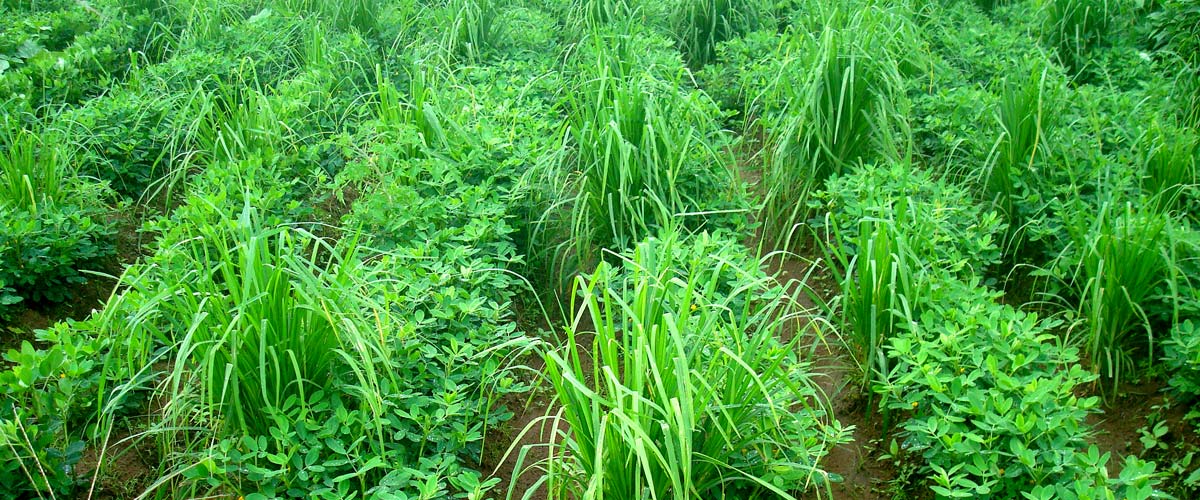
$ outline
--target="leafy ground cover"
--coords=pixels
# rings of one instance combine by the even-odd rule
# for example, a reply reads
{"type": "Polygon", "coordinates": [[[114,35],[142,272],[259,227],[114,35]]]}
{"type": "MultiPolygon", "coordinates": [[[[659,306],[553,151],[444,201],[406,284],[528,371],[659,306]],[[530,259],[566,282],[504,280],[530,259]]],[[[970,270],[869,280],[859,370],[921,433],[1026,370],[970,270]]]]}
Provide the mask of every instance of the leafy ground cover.
{"type": "Polygon", "coordinates": [[[1200,489],[1200,234],[1197,230],[1200,102],[1196,1],[1011,0],[1007,1],[519,0],[14,0],[0,6],[0,496],[6,498],[654,499],[731,498],[1193,498],[1200,489]]]}

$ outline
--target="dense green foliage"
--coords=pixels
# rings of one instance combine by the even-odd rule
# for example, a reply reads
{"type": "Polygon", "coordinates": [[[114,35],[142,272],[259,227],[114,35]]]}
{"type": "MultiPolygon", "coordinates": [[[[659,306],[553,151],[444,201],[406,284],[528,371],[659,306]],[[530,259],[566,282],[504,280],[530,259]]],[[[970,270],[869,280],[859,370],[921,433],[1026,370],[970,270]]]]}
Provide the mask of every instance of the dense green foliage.
{"type": "Polygon", "coordinates": [[[1170,336],[1165,342],[1166,363],[1169,371],[1173,374],[1170,380],[1171,387],[1180,394],[1184,401],[1191,401],[1200,396],[1200,333],[1197,332],[1195,323],[1189,320],[1173,327],[1170,336]]]}
{"type": "Polygon", "coordinates": [[[896,163],[887,166],[867,165],[828,180],[822,192],[815,194],[813,208],[824,208],[830,215],[828,223],[844,238],[853,238],[857,233],[857,227],[863,220],[892,220],[904,226],[904,233],[916,257],[938,268],[967,275],[982,273],[1000,261],[999,237],[1005,227],[997,215],[973,199],[969,191],[958,185],[934,178],[929,172],[904,163],[896,163]]]}
{"type": "Polygon", "coordinates": [[[26,342],[18,349],[5,354],[4,359],[13,365],[12,369],[0,374],[0,381],[3,385],[3,399],[0,403],[0,441],[4,446],[4,465],[0,467],[0,472],[6,480],[0,487],[0,493],[10,498],[48,496],[72,490],[79,481],[70,471],[80,461],[86,442],[80,438],[79,429],[88,410],[95,407],[97,386],[100,382],[100,362],[95,358],[109,346],[106,342],[74,334],[67,324],[39,335],[39,340],[54,346],[44,350],[35,350],[32,344],[26,342]]]}
{"type": "Polygon", "coordinates": [[[22,300],[60,302],[71,299],[70,285],[84,283],[87,279],[78,271],[94,265],[114,250],[109,239],[113,231],[106,202],[111,198],[104,185],[98,185],[75,174],[70,167],[68,155],[54,141],[58,139],[50,135],[42,136],[23,130],[9,137],[0,156],[0,232],[0,315],[4,308],[22,300]]]}
{"type": "MultiPolygon", "coordinates": [[[[1107,456],[1098,460],[1085,454],[1087,433],[1086,417],[1097,405],[1097,398],[1077,398],[1075,389],[1094,378],[1075,364],[1076,351],[1059,345],[1050,330],[1055,324],[989,301],[989,293],[971,284],[948,281],[936,286],[920,318],[908,330],[891,340],[891,354],[897,358],[885,392],[892,410],[913,412],[902,426],[908,451],[922,454],[930,469],[933,491],[939,495],[1007,498],[1045,486],[1052,488],[1065,484],[1092,485],[1078,496],[1090,498],[1111,486],[1120,498],[1131,498],[1132,491],[1149,483],[1126,485],[1122,481],[1109,484],[1104,467],[1107,456]]],[[[1139,463],[1125,466],[1143,468],[1139,463]]]]}
{"type": "Polygon", "coordinates": [[[1200,392],[1200,198],[1196,194],[1200,157],[1200,7],[1195,0],[895,0],[446,0],[13,0],[0,3],[0,340],[7,351],[0,366],[0,496],[7,498],[278,498],[561,499],[822,498],[868,488],[898,498],[1191,498],[1200,490],[1194,404],[1200,392]],[[1145,427],[1121,450],[1095,436],[1114,403],[1147,409],[1145,427]],[[847,451],[895,463],[875,479],[829,456],[847,451]],[[508,420],[542,411],[546,415],[521,430],[508,420]]]}
{"type": "Polygon", "coordinates": [[[1183,63],[1182,70],[1176,74],[1176,90],[1174,94],[1179,115],[1185,123],[1195,126],[1200,123],[1200,80],[1200,2],[1193,0],[1167,0],[1162,2],[1160,8],[1149,15],[1154,26],[1150,36],[1151,45],[1158,50],[1158,54],[1170,64],[1183,63]]]}

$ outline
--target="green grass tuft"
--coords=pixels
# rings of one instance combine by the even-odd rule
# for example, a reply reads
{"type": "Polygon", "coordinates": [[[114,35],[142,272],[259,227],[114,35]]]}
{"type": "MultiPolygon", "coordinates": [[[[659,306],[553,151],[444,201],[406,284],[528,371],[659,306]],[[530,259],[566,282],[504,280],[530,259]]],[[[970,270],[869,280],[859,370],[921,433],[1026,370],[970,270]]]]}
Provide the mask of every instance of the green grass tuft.
{"type": "Polygon", "coordinates": [[[579,316],[567,329],[564,348],[545,353],[546,375],[562,405],[561,420],[549,416],[563,435],[546,466],[549,498],[648,498],[671,499],[708,498],[751,498],[762,495],[791,499],[791,492],[828,486],[818,458],[846,437],[836,423],[825,423],[825,410],[810,403],[815,395],[806,364],[795,358],[795,339],[783,346],[777,339],[790,303],[758,269],[728,269],[741,278],[729,295],[718,293],[723,275],[731,262],[710,262],[701,254],[686,260],[672,258],[686,242],[671,235],[643,242],[627,255],[624,274],[603,263],[592,276],[578,280],[579,316]],[[594,325],[594,337],[588,338],[589,325],[594,325]],[[590,352],[590,363],[585,363],[583,352],[590,352]]]}
{"type": "Polygon", "coordinates": [[[1118,3],[1107,0],[1042,0],[1043,22],[1043,35],[1056,51],[1060,62],[1073,74],[1079,74],[1086,65],[1091,49],[1104,43],[1113,34],[1109,32],[1114,26],[1114,17],[1118,11],[1118,3]]]}
{"type": "Polygon", "coordinates": [[[62,195],[66,165],[56,146],[46,143],[36,134],[23,129],[14,133],[10,133],[0,158],[0,203],[13,205],[36,214],[40,206],[47,203],[52,203],[62,195]]]}
{"type": "MultiPolygon", "coordinates": [[[[886,110],[895,65],[885,56],[879,61],[868,49],[868,41],[859,38],[855,31],[874,25],[863,20],[864,25],[853,24],[847,27],[826,29],[816,40],[815,52],[799,58],[798,76],[808,79],[802,83],[783,86],[782,92],[787,104],[779,120],[769,131],[771,145],[764,181],[768,187],[762,217],[770,234],[776,235],[775,246],[784,247],[791,240],[795,227],[804,222],[808,214],[807,202],[809,195],[830,177],[880,153],[881,117],[886,110]]],[[[804,44],[811,41],[800,36],[794,43],[804,44]]]]}
{"type": "Polygon", "coordinates": [[[1172,263],[1169,251],[1172,239],[1172,228],[1166,216],[1150,211],[1137,211],[1130,205],[1122,206],[1105,202],[1086,233],[1074,235],[1081,246],[1082,253],[1075,276],[1075,292],[1080,298],[1078,315],[1084,320],[1084,351],[1091,361],[1093,370],[1099,373],[1109,390],[1118,387],[1124,376],[1132,370],[1151,360],[1154,352],[1155,336],[1145,309],[1157,288],[1167,280],[1172,263]]]}

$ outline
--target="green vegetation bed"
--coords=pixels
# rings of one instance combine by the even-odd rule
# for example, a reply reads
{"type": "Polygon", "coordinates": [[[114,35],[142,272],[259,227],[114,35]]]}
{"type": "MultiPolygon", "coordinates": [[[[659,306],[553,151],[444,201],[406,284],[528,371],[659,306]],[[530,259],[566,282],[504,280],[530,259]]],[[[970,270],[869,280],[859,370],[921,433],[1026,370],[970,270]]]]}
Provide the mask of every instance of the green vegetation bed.
{"type": "Polygon", "coordinates": [[[0,498],[742,499],[759,498],[1193,498],[1200,493],[1200,218],[1200,3],[1194,0],[1115,2],[1099,0],[668,0],[10,0],[0,5],[0,347],[0,498]]]}

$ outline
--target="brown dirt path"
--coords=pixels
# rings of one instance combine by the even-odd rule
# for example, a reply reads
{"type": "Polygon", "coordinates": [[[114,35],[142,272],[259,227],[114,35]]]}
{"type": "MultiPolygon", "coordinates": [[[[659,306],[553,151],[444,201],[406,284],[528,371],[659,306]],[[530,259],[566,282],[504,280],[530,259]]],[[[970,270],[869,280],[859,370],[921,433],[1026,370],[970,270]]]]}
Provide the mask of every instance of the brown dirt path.
{"type": "MultiPolygon", "coordinates": [[[[823,300],[831,299],[835,293],[835,286],[827,270],[820,267],[820,262],[797,256],[779,256],[766,261],[766,271],[775,277],[798,302],[803,311],[790,331],[785,331],[785,336],[798,334],[806,337],[800,342],[811,354],[814,380],[833,414],[843,426],[854,426],[852,442],[834,447],[822,462],[825,470],[841,477],[842,481],[831,484],[832,498],[839,500],[872,500],[889,498],[879,491],[896,475],[891,463],[878,460],[879,452],[873,448],[883,438],[881,424],[862,397],[852,378],[856,370],[838,339],[829,337],[827,333],[829,329],[814,319],[819,313],[819,308],[810,293],[823,300]]],[[[823,492],[811,492],[806,498],[822,498],[823,492]]]]}

